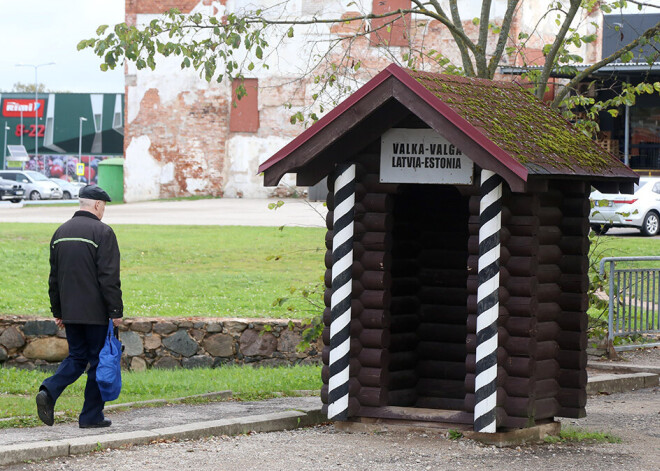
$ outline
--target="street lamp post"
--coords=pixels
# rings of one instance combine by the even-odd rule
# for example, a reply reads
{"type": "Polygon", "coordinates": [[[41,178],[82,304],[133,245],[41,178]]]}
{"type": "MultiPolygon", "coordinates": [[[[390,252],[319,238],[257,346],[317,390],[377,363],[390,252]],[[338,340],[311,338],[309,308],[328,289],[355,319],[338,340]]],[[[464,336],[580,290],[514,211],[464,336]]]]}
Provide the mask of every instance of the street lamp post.
{"type": "Polygon", "coordinates": [[[4,169],[6,165],[6,160],[7,140],[7,131],[10,129],[5,120],[4,128],[3,155],[2,167],[0,169],[4,169]]]}
{"type": "MultiPolygon", "coordinates": [[[[38,79],[37,72],[39,67],[51,65],[55,65],[55,62],[48,62],[50,63],[36,64],[16,64],[16,66],[33,67],[35,72],[35,99],[34,103],[35,111],[35,163],[38,163],[39,158],[38,149],[38,79]]],[[[45,156],[44,157],[44,175],[45,173],[46,165],[45,156]]]]}
{"type": "Polygon", "coordinates": [[[24,132],[23,115],[23,111],[21,107],[20,112],[20,145],[23,146],[23,136],[24,132]]]}
{"type": "MultiPolygon", "coordinates": [[[[80,117],[79,120],[79,157],[78,162],[81,163],[81,158],[82,138],[82,125],[83,121],[87,121],[87,119],[83,117],[80,117]]],[[[78,181],[80,180],[79,175],[77,175],[78,177],[78,181]]],[[[88,185],[89,183],[89,176],[88,178],[88,185]]]]}

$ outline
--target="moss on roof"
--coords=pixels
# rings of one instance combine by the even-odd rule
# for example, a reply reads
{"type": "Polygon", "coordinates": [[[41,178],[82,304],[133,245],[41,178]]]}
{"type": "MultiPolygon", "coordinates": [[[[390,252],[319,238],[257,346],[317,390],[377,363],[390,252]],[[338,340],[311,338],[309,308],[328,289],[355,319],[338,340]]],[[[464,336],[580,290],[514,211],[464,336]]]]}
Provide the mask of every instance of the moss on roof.
{"type": "Polygon", "coordinates": [[[532,94],[516,83],[503,82],[430,73],[409,71],[412,77],[511,156],[527,167],[530,173],[565,173],[595,175],[605,175],[617,172],[626,167],[621,161],[604,149],[562,117],[558,111],[550,108],[535,98],[532,94]]]}

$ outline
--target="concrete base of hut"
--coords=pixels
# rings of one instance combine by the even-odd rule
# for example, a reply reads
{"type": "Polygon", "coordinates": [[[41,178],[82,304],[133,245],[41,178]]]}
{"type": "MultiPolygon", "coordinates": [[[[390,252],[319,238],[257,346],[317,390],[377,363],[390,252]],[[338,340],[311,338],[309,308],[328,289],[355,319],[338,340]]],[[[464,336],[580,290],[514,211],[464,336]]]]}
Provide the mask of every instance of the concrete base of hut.
{"type": "Polygon", "coordinates": [[[460,432],[466,438],[497,447],[516,446],[541,442],[548,436],[559,436],[561,429],[560,422],[555,421],[522,429],[515,429],[494,433],[481,433],[472,431],[470,425],[451,423],[444,423],[386,419],[364,418],[363,417],[343,422],[335,422],[334,425],[337,430],[352,433],[416,432],[435,434],[440,433],[448,435],[450,430],[460,432]]]}

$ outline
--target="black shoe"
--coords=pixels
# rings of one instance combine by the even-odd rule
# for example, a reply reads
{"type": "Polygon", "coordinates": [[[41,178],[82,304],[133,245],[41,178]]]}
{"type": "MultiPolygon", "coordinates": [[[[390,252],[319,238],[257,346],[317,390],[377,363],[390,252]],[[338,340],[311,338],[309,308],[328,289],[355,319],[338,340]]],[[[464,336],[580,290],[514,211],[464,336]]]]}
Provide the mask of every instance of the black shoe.
{"type": "Polygon", "coordinates": [[[36,399],[37,409],[39,418],[42,422],[51,427],[54,423],[54,403],[47,391],[43,389],[37,394],[36,399]]]}
{"type": "Polygon", "coordinates": [[[81,428],[99,428],[108,427],[112,424],[111,420],[108,419],[104,419],[104,420],[98,423],[94,424],[79,424],[80,429],[81,428]]]}

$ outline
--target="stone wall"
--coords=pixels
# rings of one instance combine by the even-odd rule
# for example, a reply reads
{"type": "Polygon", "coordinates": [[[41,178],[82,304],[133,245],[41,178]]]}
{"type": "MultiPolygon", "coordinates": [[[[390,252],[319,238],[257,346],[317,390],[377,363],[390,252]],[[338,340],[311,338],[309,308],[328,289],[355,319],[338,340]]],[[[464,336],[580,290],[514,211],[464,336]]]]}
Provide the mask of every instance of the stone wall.
{"type": "MultiPolygon", "coordinates": [[[[208,318],[126,318],[119,327],[120,338],[125,347],[122,359],[124,368],[137,371],[153,368],[172,368],[219,367],[225,365],[251,364],[261,366],[272,366],[320,363],[321,355],[320,343],[303,352],[296,352],[296,346],[301,342],[301,333],[304,329],[300,321],[271,319],[208,318]]],[[[65,331],[58,328],[53,320],[38,317],[0,316],[0,366],[19,368],[53,370],[68,353],[65,331]]]]}

